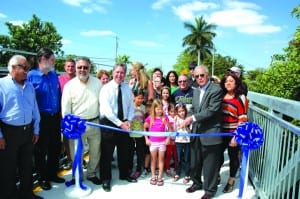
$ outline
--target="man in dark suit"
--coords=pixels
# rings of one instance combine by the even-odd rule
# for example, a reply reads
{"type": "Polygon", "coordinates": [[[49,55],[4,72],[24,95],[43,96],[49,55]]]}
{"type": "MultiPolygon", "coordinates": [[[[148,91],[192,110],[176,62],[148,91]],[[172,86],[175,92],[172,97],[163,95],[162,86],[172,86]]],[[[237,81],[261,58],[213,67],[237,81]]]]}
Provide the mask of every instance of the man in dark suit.
{"type": "MultiPolygon", "coordinates": [[[[192,103],[192,108],[193,114],[185,120],[186,125],[192,124],[192,134],[207,134],[220,132],[221,128],[221,120],[222,116],[221,105],[223,96],[222,91],[218,84],[211,83],[208,70],[206,66],[197,66],[194,72],[194,76],[199,86],[194,91],[192,103]]],[[[203,188],[205,192],[201,199],[209,199],[213,197],[217,191],[217,182],[220,162],[222,157],[222,136],[216,136],[212,137],[208,136],[202,136],[200,137],[191,137],[191,178],[193,183],[186,191],[190,193],[203,188]],[[201,178],[201,173],[203,169],[203,184],[201,178]]]]}

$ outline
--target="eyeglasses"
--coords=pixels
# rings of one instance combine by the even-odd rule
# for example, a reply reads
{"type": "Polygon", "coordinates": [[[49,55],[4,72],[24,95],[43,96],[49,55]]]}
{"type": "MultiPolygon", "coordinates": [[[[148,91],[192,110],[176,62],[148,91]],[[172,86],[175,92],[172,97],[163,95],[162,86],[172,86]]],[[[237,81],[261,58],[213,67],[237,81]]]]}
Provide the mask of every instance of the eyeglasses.
{"type": "Polygon", "coordinates": [[[186,80],[182,80],[178,81],[178,83],[186,83],[188,81],[186,80]]]}
{"type": "Polygon", "coordinates": [[[193,67],[189,67],[189,70],[194,70],[196,68],[193,67]]]}
{"type": "Polygon", "coordinates": [[[81,69],[88,70],[90,68],[87,66],[77,66],[77,69],[81,69]]]}
{"type": "Polygon", "coordinates": [[[202,78],[205,77],[205,74],[201,74],[193,76],[197,79],[200,77],[202,78]]]}
{"type": "Polygon", "coordinates": [[[26,65],[17,64],[16,66],[20,67],[25,71],[29,71],[30,67],[26,65]]]}

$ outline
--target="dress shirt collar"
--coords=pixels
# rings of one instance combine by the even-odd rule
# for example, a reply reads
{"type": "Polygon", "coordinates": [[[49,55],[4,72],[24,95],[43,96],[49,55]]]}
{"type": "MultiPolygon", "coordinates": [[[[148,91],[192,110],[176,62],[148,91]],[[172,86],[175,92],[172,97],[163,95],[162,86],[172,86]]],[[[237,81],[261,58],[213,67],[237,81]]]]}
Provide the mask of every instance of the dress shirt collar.
{"type": "Polygon", "coordinates": [[[200,92],[202,89],[202,91],[206,91],[207,87],[210,85],[211,81],[209,80],[203,87],[199,87],[200,92]]]}

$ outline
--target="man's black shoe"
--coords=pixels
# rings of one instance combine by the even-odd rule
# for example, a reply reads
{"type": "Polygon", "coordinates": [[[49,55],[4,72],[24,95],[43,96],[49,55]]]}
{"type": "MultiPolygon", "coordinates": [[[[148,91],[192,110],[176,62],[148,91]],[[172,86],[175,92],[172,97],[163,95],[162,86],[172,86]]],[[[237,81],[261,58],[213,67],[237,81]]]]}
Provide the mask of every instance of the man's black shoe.
{"type": "Polygon", "coordinates": [[[43,190],[50,190],[52,187],[49,181],[44,180],[40,180],[39,183],[39,184],[43,190]]]}
{"type": "Polygon", "coordinates": [[[187,194],[188,193],[192,193],[198,190],[201,190],[202,188],[202,184],[198,185],[198,184],[193,183],[191,186],[186,189],[187,194]]]}
{"type": "Polygon", "coordinates": [[[95,176],[93,177],[92,177],[86,179],[90,181],[94,184],[97,185],[101,185],[102,183],[100,179],[95,176]]]}
{"type": "Polygon", "coordinates": [[[43,197],[33,194],[32,195],[32,199],[45,199],[43,197]]]}
{"type": "Polygon", "coordinates": [[[121,178],[119,179],[121,180],[125,180],[129,182],[134,183],[138,181],[134,178],[127,176],[129,177],[121,178]]]}
{"type": "Polygon", "coordinates": [[[52,176],[54,177],[50,178],[50,181],[57,183],[64,183],[65,181],[65,179],[63,178],[61,178],[57,176],[52,176]]]}
{"type": "Polygon", "coordinates": [[[111,190],[110,182],[108,181],[104,181],[106,182],[103,182],[102,186],[104,191],[108,192],[112,191],[111,190]]]}

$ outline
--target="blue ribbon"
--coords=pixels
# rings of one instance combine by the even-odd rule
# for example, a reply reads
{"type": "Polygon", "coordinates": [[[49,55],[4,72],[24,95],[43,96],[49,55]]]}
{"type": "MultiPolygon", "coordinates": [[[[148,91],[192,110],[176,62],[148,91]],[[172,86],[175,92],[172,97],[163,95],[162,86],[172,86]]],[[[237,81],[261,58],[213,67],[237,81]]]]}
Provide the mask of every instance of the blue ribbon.
{"type": "MultiPolygon", "coordinates": [[[[81,135],[85,132],[86,128],[86,126],[85,121],[80,119],[79,117],[70,114],[65,116],[62,120],[62,133],[69,139],[74,139],[78,140],[77,149],[75,153],[75,155],[72,168],[72,179],[74,179],[76,168],[79,170],[79,184],[81,189],[85,190],[88,188],[87,187],[83,185],[82,180],[82,159],[83,143],[81,137],[81,135]]],[[[68,187],[72,185],[72,181],[68,181],[64,184],[68,187]]]]}
{"type": "MultiPolygon", "coordinates": [[[[118,131],[122,133],[131,133],[143,135],[148,136],[184,136],[197,137],[226,136],[232,136],[232,133],[222,133],[224,132],[216,133],[197,133],[189,134],[177,132],[156,132],[154,133],[142,131],[127,131],[119,128],[103,125],[98,124],[90,122],[86,122],[78,117],[74,115],[69,114],[64,117],[62,121],[62,125],[63,133],[67,138],[72,139],[78,139],[78,145],[73,164],[72,171],[72,176],[74,177],[75,170],[78,165],[80,172],[80,186],[83,190],[87,188],[82,184],[82,163],[81,165],[82,157],[83,144],[80,136],[85,132],[86,125],[118,131]]],[[[242,198],[243,196],[243,192],[245,185],[245,181],[248,174],[249,149],[250,150],[258,149],[263,143],[264,141],[263,135],[263,131],[257,124],[249,122],[244,122],[238,126],[234,133],[235,137],[237,143],[242,146],[242,154],[243,152],[242,161],[242,166],[240,178],[239,196],[237,197],[242,198]]],[[[67,187],[71,185],[71,181],[66,182],[67,187]]]]}
{"type": "Polygon", "coordinates": [[[257,149],[263,144],[264,140],[263,135],[263,131],[257,124],[248,122],[245,122],[239,125],[234,133],[236,142],[242,147],[242,163],[240,176],[239,193],[238,198],[243,198],[244,190],[248,175],[248,170],[249,154],[250,150],[254,150],[257,149]]]}

